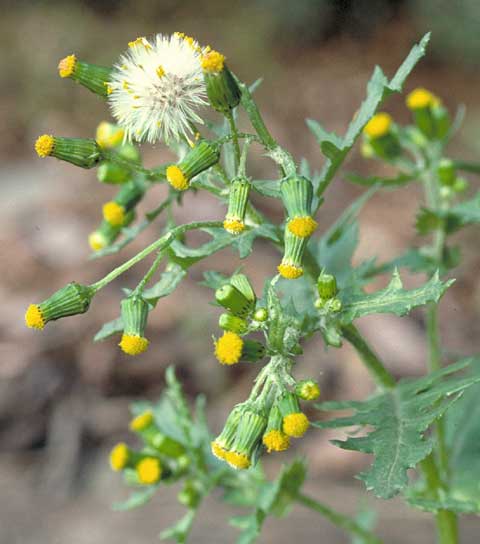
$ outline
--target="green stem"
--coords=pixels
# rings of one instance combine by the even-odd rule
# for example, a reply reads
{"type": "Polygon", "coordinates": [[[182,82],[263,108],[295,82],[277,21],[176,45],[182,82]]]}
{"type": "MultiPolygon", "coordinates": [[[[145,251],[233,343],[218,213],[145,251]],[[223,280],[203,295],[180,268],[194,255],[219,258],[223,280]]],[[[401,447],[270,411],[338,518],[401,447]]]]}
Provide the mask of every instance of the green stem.
{"type": "Polygon", "coordinates": [[[112,271],[103,278],[90,286],[96,291],[101,289],[112,281],[156,250],[161,251],[165,249],[173,242],[175,238],[190,230],[209,227],[220,227],[224,224],[220,221],[199,221],[175,227],[166,234],[145,248],[136,255],[112,271]]]}
{"type": "Polygon", "coordinates": [[[353,324],[352,324],[342,326],[341,332],[344,337],[355,349],[378,386],[383,389],[392,389],[395,385],[395,380],[385,367],[381,361],[370,347],[364,338],[360,334],[353,324]]]}
{"type": "Polygon", "coordinates": [[[159,251],[157,256],[149,269],[135,289],[133,294],[141,294],[146,286],[157,270],[163,259],[164,255],[164,251],[159,251]]]}
{"type": "Polygon", "coordinates": [[[380,544],[383,542],[372,533],[366,529],[365,529],[352,519],[334,510],[322,503],[301,493],[296,495],[296,501],[300,504],[314,511],[319,513],[327,519],[334,525],[339,528],[344,530],[349,533],[358,537],[362,538],[365,543],[372,544],[380,544]]]}
{"type": "Polygon", "coordinates": [[[240,148],[239,143],[238,132],[234,118],[230,109],[228,112],[224,114],[229,124],[231,134],[233,143],[235,158],[235,167],[237,170],[240,160],[240,148]]]}
{"type": "Polygon", "coordinates": [[[464,161],[457,160],[453,161],[455,169],[464,171],[477,174],[480,174],[480,163],[475,163],[467,161],[464,161]]]}

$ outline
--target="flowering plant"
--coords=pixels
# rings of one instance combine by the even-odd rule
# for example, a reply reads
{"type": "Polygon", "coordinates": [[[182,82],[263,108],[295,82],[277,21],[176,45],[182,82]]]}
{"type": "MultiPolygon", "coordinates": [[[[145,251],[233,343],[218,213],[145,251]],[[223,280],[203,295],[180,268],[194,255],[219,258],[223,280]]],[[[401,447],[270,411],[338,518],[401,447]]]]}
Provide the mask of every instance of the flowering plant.
{"type": "Polygon", "coordinates": [[[400,92],[407,76],[425,52],[428,35],[416,44],[391,80],[377,66],[367,88],[367,95],[343,137],[327,132],[316,121],[307,121],[326,160],[322,172],[313,172],[305,159],[299,165],[268,131],[252,94],[256,86],[243,84],[228,67],[224,55],[181,33],[156,38],[136,38],[112,68],[91,65],[70,55],[59,62],[59,75],[76,81],[107,101],[117,124],[101,122],[93,139],[40,136],[35,145],[39,157],[51,156],[84,168],[97,168],[98,181],[119,186],[116,195],[103,206],[103,223],[88,237],[95,258],[118,252],[164,213],[169,219],[159,239],[91,285],[69,284],[39,304],[30,304],[25,317],[27,326],[41,330],[49,321],[86,312],[100,290],[146,257],[155,254],[151,267],[135,288],[124,289],[119,318],[105,324],[94,340],[120,335],[119,348],[134,357],[148,350],[147,327],[149,313],[182,282],[193,265],[225,247],[232,247],[243,260],[249,256],[258,237],[269,241],[282,255],[277,268],[265,282],[263,293],[256,293],[247,276],[238,270],[227,277],[215,271],[205,272],[204,285],[213,290],[216,304],[223,309],[219,319],[220,336],[214,340],[214,356],[222,366],[249,362],[261,367],[247,400],[233,407],[220,434],[213,439],[206,422],[202,396],[191,411],[172,368],[167,369],[167,389],[158,404],[135,403],[130,428],[143,445],[139,450],[122,443],[112,448],[110,463],[136,491],[119,510],[143,505],[166,483],[184,481],[178,500],[187,507],[186,516],[161,536],[185,543],[200,503],[214,488],[222,488],[224,501],[250,508],[249,514],[231,520],[241,530],[240,543],[254,542],[267,515],[282,515],[294,501],[316,511],[363,542],[382,542],[362,520],[352,519],[305,495],[302,490],[306,467],[301,459],[284,467],[275,482],[266,480],[259,461],[262,456],[285,450],[311,427],[323,428],[357,427],[358,431],[335,445],[373,455],[372,466],[359,476],[376,496],[387,499],[401,493],[410,505],[433,513],[437,521],[439,543],[457,543],[457,513],[478,512],[480,500],[475,469],[457,460],[468,453],[468,439],[459,444],[452,420],[461,421],[468,413],[468,395],[477,393],[480,369],[477,359],[464,359],[444,366],[438,330],[437,304],[454,280],[442,279],[458,262],[458,251],[448,243],[450,233],[480,221],[480,198],[463,199],[468,184],[458,171],[480,171],[477,165],[445,158],[444,149],[460,123],[452,120],[439,98],[425,89],[415,89],[406,98],[414,122],[404,127],[396,124],[388,113],[375,113],[389,94],[400,92]],[[358,241],[357,214],[373,193],[383,188],[402,186],[418,180],[425,188],[426,204],[419,211],[416,224],[419,234],[432,237],[433,242],[380,265],[372,259],[354,267],[351,260],[358,241]],[[373,396],[363,401],[326,402],[315,405],[320,412],[349,410],[350,415],[310,422],[301,405],[319,398],[321,389],[313,378],[298,380],[293,372],[304,343],[319,335],[326,347],[336,349],[345,341],[354,347],[378,388],[373,396]],[[402,316],[420,306],[426,306],[429,350],[428,373],[421,378],[396,381],[353,323],[360,317],[382,312],[402,316]],[[324,194],[347,155],[363,132],[362,152],[365,157],[384,161],[399,171],[393,178],[348,176],[350,180],[369,189],[341,215],[328,231],[315,238],[316,214],[324,202],[324,194]],[[173,212],[186,191],[209,191],[225,209],[223,218],[176,225],[173,212]],[[143,167],[138,143],[161,141],[178,155],[178,161],[150,169],[143,167]],[[247,173],[247,160],[252,145],[258,145],[277,167],[277,180],[254,180],[247,173]],[[281,200],[286,216],[281,226],[273,223],[252,205],[251,193],[281,200]],[[136,221],[136,206],[156,183],[169,184],[168,196],[140,221],[136,221]],[[404,289],[398,268],[427,275],[427,281],[413,290],[404,289]],[[212,239],[198,247],[190,248],[183,235],[192,230],[204,230],[212,239]],[[364,287],[380,274],[392,274],[386,288],[367,293],[364,287]],[[220,124],[206,123],[200,111],[209,106],[223,116],[220,124]],[[245,111],[253,130],[239,133],[237,119],[245,111]],[[409,482],[407,469],[416,469],[418,477],[409,482]],[[166,266],[153,284],[162,263],[166,266]]]}

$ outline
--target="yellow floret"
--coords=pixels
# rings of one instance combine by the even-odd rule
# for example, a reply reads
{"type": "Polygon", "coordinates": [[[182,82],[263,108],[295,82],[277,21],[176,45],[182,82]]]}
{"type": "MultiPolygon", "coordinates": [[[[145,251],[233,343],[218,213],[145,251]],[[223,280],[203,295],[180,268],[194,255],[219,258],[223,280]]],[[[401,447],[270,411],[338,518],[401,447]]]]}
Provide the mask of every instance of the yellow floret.
{"type": "Polygon", "coordinates": [[[118,443],[111,451],[110,456],[109,461],[110,459],[110,465],[113,471],[119,471],[123,470],[126,466],[128,461],[129,455],[128,446],[124,443],[118,443]]]}
{"type": "Polygon", "coordinates": [[[28,308],[25,315],[25,322],[27,327],[36,329],[41,330],[45,327],[45,321],[43,317],[42,313],[38,305],[34,304],[30,304],[28,308]]]}
{"type": "Polygon", "coordinates": [[[136,470],[139,482],[145,485],[151,485],[158,482],[160,480],[162,472],[162,468],[159,460],[155,458],[151,457],[146,457],[139,462],[136,466],[136,470]]]}
{"type": "Polygon", "coordinates": [[[103,120],[98,126],[96,132],[96,140],[99,146],[103,148],[108,149],[116,147],[122,143],[124,136],[124,129],[111,124],[103,120]]]}
{"type": "Polygon", "coordinates": [[[298,438],[303,436],[307,430],[309,426],[309,421],[305,414],[299,412],[295,413],[289,414],[283,418],[283,432],[289,436],[298,438]]]}
{"type": "Polygon", "coordinates": [[[413,110],[426,108],[430,106],[438,105],[441,101],[432,93],[424,88],[416,88],[407,96],[406,100],[406,104],[409,109],[413,110]]]}
{"type": "Polygon", "coordinates": [[[124,352],[129,355],[135,356],[143,353],[148,349],[149,342],[146,338],[136,335],[123,334],[121,341],[119,345],[124,352]]]}
{"type": "Polygon", "coordinates": [[[183,191],[189,188],[189,181],[178,166],[174,165],[170,165],[166,170],[166,176],[168,181],[172,187],[180,191],[183,191]]]}
{"type": "Polygon", "coordinates": [[[388,133],[390,129],[392,123],[392,119],[390,115],[382,112],[383,113],[378,113],[372,117],[368,123],[365,126],[363,130],[364,134],[365,134],[372,139],[380,138],[388,133]]]}
{"type": "Polygon", "coordinates": [[[39,157],[44,158],[50,155],[54,148],[54,137],[50,135],[44,134],[37,139],[35,143],[35,149],[39,157]]]}
{"type": "Polygon", "coordinates": [[[229,465],[236,469],[246,469],[250,467],[251,463],[250,459],[244,454],[232,451],[226,453],[225,459],[229,465]]]}
{"type": "Polygon", "coordinates": [[[160,65],[159,65],[156,70],[156,73],[159,78],[161,78],[165,75],[165,71],[163,67],[160,65]]]}
{"type": "Polygon", "coordinates": [[[106,241],[103,235],[97,231],[95,231],[90,234],[88,238],[88,242],[90,246],[93,251],[98,251],[107,246],[106,241]]]}
{"type": "Polygon", "coordinates": [[[221,364],[230,365],[238,363],[241,357],[243,345],[243,340],[239,335],[230,331],[226,331],[215,343],[215,355],[217,359],[221,364]]]}
{"type": "Polygon", "coordinates": [[[308,237],[314,232],[317,227],[317,222],[313,218],[309,216],[303,217],[296,217],[292,219],[288,222],[288,229],[295,235],[303,238],[308,237]]]}
{"type": "Polygon", "coordinates": [[[277,268],[281,276],[287,279],[297,279],[303,275],[303,268],[289,264],[281,263],[277,268]]]}
{"type": "Polygon", "coordinates": [[[139,37],[134,40],[135,41],[128,42],[128,46],[131,48],[138,46],[142,46],[146,49],[151,49],[151,45],[150,45],[145,37],[139,37]]]}
{"type": "Polygon", "coordinates": [[[138,432],[143,430],[149,426],[153,421],[153,414],[151,410],[148,410],[132,419],[129,425],[130,430],[138,432]]]}
{"type": "Polygon", "coordinates": [[[225,230],[232,234],[239,234],[245,230],[245,224],[242,220],[238,219],[225,219],[224,223],[223,221],[223,226],[225,230]]]}
{"type": "Polygon", "coordinates": [[[201,59],[201,63],[202,67],[205,72],[217,73],[222,71],[224,67],[225,56],[215,50],[211,50],[204,54],[201,59]]]}
{"type": "Polygon", "coordinates": [[[273,429],[265,434],[262,439],[263,443],[267,449],[268,453],[272,451],[284,451],[288,448],[290,444],[290,440],[288,436],[283,432],[279,430],[273,429]]]}
{"type": "Polygon", "coordinates": [[[218,458],[222,460],[225,460],[227,452],[222,446],[215,441],[211,442],[211,450],[213,455],[218,458]]]}
{"type": "Polygon", "coordinates": [[[125,211],[124,207],[113,201],[111,201],[104,204],[102,210],[104,219],[113,226],[120,226],[124,224],[125,218],[125,211]]]}
{"type": "Polygon", "coordinates": [[[60,77],[65,78],[71,77],[74,72],[76,64],[76,56],[72,54],[60,60],[58,65],[58,69],[60,77]]]}

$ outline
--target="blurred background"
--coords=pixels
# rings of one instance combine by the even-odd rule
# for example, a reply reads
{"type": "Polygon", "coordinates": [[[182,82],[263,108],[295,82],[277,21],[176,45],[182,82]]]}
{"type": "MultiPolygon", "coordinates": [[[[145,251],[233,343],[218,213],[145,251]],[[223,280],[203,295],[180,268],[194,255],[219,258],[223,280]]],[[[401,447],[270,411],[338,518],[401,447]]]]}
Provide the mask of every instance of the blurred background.
{"type": "MultiPolygon", "coordinates": [[[[39,133],[92,137],[97,123],[110,117],[105,103],[79,86],[57,77],[57,60],[72,52],[85,61],[109,65],[135,36],[182,31],[226,53],[230,67],[247,83],[264,76],[257,98],[271,132],[299,159],[305,155],[317,169],[323,161],[304,120],[307,116],[318,120],[328,129],[343,133],[365,93],[365,85],[376,63],[391,76],[413,44],[429,29],[433,32],[428,54],[407,81],[406,92],[421,84],[440,96],[453,113],[460,103],[467,107],[466,121],[450,152],[454,157],[479,159],[480,3],[475,0],[313,0],[172,1],[130,0],[0,0],[0,176],[3,194],[0,203],[1,312],[0,317],[0,538],[1,544],[41,544],[156,543],[157,533],[182,514],[174,499],[177,489],[165,489],[146,507],[126,513],[112,513],[111,503],[126,498],[128,491],[108,467],[108,450],[118,440],[132,440],[126,431],[131,400],[158,397],[162,389],[166,365],[174,363],[190,397],[205,392],[209,402],[209,419],[216,432],[233,404],[245,398],[253,380],[249,369],[221,369],[213,359],[210,335],[217,332],[218,309],[208,307],[212,292],[196,283],[207,268],[232,273],[239,260],[228,250],[195,267],[180,289],[159,304],[149,321],[150,351],[132,361],[117,348],[115,338],[95,345],[91,339],[102,323],[118,316],[120,286],[130,286],[145,272],[145,263],[102,292],[86,315],[59,321],[39,333],[24,328],[23,315],[28,303],[40,301],[70,280],[91,283],[157,237],[155,226],[119,255],[88,263],[87,237],[100,221],[102,204],[115,190],[97,183],[94,171],[83,171],[63,162],[37,159],[32,146],[39,133]]],[[[442,304],[442,335],[452,357],[479,351],[480,311],[478,232],[473,227],[460,236],[464,259],[442,304]]],[[[381,261],[391,258],[417,242],[413,223],[421,191],[416,186],[375,195],[361,214],[361,240],[356,260],[378,255],[381,261]]],[[[316,431],[300,441],[297,448],[311,460],[307,491],[346,512],[356,511],[364,487],[352,478],[369,460],[364,455],[342,451],[329,444],[331,433],[316,431]]],[[[422,374],[425,363],[425,325],[422,311],[404,319],[387,316],[365,318],[358,324],[397,377],[422,374]]],[[[325,352],[320,339],[309,342],[299,365],[298,376],[318,378],[325,399],[362,398],[372,390],[372,384],[350,347],[325,352]]],[[[388,543],[433,542],[431,517],[409,510],[398,500],[381,503],[369,496],[368,505],[379,509],[379,533],[388,543]]],[[[295,507],[290,521],[268,520],[260,543],[284,543],[321,534],[323,543],[345,543],[347,538],[317,516],[295,507]]],[[[193,543],[234,543],[235,531],[225,523],[231,509],[212,502],[203,509],[191,535],[193,543]]],[[[321,231],[327,228],[345,206],[363,191],[342,179],[341,173],[329,190],[319,220],[321,231]]],[[[265,275],[272,275],[278,256],[258,242],[255,253],[245,265],[259,292],[265,275]]],[[[196,217],[218,217],[220,212],[210,198],[201,193],[187,202],[177,219],[187,221],[194,205],[196,217]]],[[[387,173],[383,166],[363,160],[356,149],[344,169],[366,175],[387,173]]],[[[461,522],[465,543],[479,542],[480,521],[472,517],[461,522]]],[[[390,98],[385,108],[401,122],[409,120],[402,96],[390,98]]],[[[272,176],[271,164],[260,157],[249,165],[251,176],[272,176]]],[[[148,165],[161,164],[164,151],[161,146],[143,150],[148,165]]],[[[280,221],[282,212],[264,199],[257,204],[280,221]]],[[[267,460],[268,473],[275,474],[279,460],[267,460]]],[[[155,191],[145,209],[154,208],[155,191]]],[[[420,281],[406,276],[407,286],[420,281]]]]}

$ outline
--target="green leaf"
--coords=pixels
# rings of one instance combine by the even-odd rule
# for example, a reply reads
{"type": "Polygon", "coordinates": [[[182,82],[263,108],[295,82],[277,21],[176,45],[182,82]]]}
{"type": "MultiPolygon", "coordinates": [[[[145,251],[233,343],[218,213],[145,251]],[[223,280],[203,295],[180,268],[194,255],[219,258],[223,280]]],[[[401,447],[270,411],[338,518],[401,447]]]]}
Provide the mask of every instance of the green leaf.
{"type": "Polygon", "coordinates": [[[267,197],[276,198],[281,198],[281,193],[280,188],[281,180],[253,180],[252,185],[253,189],[263,196],[267,197]]]}
{"type": "Polygon", "coordinates": [[[237,516],[230,518],[229,523],[236,528],[241,529],[241,533],[236,542],[238,544],[251,544],[255,542],[260,534],[263,523],[266,517],[265,512],[257,509],[251,514],[244,516],[237,516]]]}
{"type": "MultiPolygon", "coordinates": [[[[167,296],[171,294],[185,277],[186,273],[179,264],[169,263],[165,271],[161,274],[160,279],[154,286],[144,291],[143,296],[151,306],[149,312],[155,307],[159,299],[167,296]]],[[[94,337],[94,341],[100,341],[110,337],[123,331],[123,319],[120,317],[104,324],[94,337]]]]}
{"type": "Polygon", "coordinates": [[[196,514],[196,510],[189,510],[177,523],[172,526],[161,532],[160,539],[164,540],[169,539],[173,540],[179,544],[185,543],[192,526],[196,514]]]}
{"type": "Polygon", "coordinates": [[[440,281],[437,273],[426,283],[421,287],[411,290],[404,290],[399,273],[395,270],[391,280],[386,288],[369,294],[355,290],[346,290],[340,291],[339,296],[342,302],[342,310],[339,317],[343,323],[349,323],[362,316],[379,313],[391,313],[400,316],[406,315],[414,308],[432,302],[438,302],[442,296],[455,280],[449,280],[445,282],[440,281]]]}
{"type": "Polygon", "coordinates": [[[142,506],[152,499],[155,494],[157,490],[158,486],[149,486],[148,488],[142,489],[131,494],[127,500],[123,502],[118,502],[113,504],[113,509],[116,511],[125,511],[133,509],[142,506]]]}
{"type": "Polygon", "coordinates": [[[415,45],[390,82],[378,66],[374,70],[373,74],[367,86],[367,96],[349,126],[344,137],[326,131],[317,121],[307,120],[307,124],[316,138],[322,151],[327,159],[321,174],[322,180],[317,193],[319,195],[323,193],[332,179],[348,153],[361,133],[365,125],[375,113],[384,98],[394,92],[400,92],[406,78],[416,64],[424,55],[431,34],[427,34],[422,39],[419,44],[415,45]]]}
{"type": "Polygon", "coordinates": [[[444,494],[441,499],[432,499],[412,494],[405,497],[409,505],[420,510],[432,513],[436,513],[440,510],[448,510],[459,514],[476,513],[480,511],[480,505],[473,501],[456,498],[453,496],[444,494]]]}
{"type": "Polygon", "coordinates": [[[358,476],[365,482],[367,489],[372,490],[376,496],[383,498],[393,497],[408,484],[407,470],[413,468],[431,452],[432,440],[424,435],[434,421],[441,417],[464,390],[480,380],[480,372],[466,377],[451,377],[451,375],[469,367],[472,359],[466,359],[453,364],[420,379],[399,381],[396,387],[377,394],[364,401],[340,402],[327,402],[316,406],[322,410],[353,410],[352,415],[314,423],[319,428],[337,428],[358,426],[364,436],[352,436],[344,441],[334,440],[334,444],[344,449],[358,451],[375,455],[371,468],[358,476]]]}

